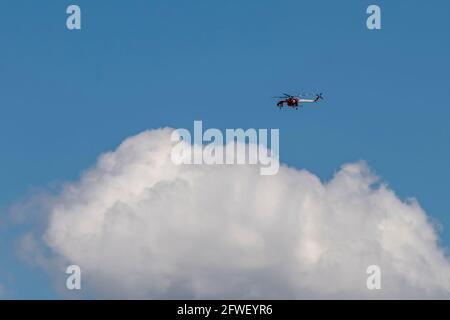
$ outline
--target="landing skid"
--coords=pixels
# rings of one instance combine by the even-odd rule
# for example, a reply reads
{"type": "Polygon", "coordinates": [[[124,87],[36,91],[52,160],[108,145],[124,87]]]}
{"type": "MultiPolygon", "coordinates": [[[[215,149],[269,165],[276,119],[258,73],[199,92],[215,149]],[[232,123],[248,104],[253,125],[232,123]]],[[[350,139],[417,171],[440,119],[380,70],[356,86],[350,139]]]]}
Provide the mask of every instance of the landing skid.
{"type": "MultiPolygon", "coordinates": [[[[290,107],[296,110],[300,110],[298,109],[303,107],[301,106],[290,106],[289,105],[288,110],[289,108],[290,107]]],[[[276,106],[281,110],[283,107],[284,106],[276,106]]]]}

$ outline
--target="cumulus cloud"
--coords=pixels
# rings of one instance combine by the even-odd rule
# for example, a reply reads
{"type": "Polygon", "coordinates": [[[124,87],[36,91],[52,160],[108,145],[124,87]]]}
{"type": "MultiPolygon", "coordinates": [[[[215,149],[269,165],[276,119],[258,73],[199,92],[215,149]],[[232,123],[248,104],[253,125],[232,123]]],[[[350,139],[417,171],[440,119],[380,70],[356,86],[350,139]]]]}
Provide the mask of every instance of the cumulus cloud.
{"type": "Polygon", "coordinates": [[[65,185],[61,193],[48,205],[49,217],[43,240],[52,253],[67,264],[78,264],[82,269],[84,290],[95,297],[200,298],[450,298],[450,262],[437,243],[437,234],[424,211],[414,199],[402,201],[362,162],[343,165],[330,181],[324,182],[308,171],[282,166],[276,176],[261,176],[256,165],[174,165],[170,160],[173,144],[170,140],[172,129],[160,129],[145,132],[127,139],[114,151],[102,155],[95,166],[84,173],[79,181],[65,185]],[[379,265],[382,273],[382,290],[368,290],[366,286],[366,268],[371,265],[379,265]]]}

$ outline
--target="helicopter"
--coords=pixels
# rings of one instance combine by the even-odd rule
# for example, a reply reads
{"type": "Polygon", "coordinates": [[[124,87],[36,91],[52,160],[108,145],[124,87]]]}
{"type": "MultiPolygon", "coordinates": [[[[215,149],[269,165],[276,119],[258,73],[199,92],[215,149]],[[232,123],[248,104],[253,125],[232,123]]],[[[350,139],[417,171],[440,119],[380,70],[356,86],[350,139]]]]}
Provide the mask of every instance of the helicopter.
{"type": "Polygon", "coordinates": [[[302,104],[307,103],[315,103],[323,99],[322,93],[316,95],[314,99],[305,99],[301,97],[302,95],[300,94],[295,96],[289,94],[283,93],[284,96],[274,97],[273,98],[279,99],[283,99],[277,102],[277,106],[278,106],[280,110],[284,105],[285,104],[289,107],[295,108],[297,111],[299,107],[302,107],[302,104]]]}

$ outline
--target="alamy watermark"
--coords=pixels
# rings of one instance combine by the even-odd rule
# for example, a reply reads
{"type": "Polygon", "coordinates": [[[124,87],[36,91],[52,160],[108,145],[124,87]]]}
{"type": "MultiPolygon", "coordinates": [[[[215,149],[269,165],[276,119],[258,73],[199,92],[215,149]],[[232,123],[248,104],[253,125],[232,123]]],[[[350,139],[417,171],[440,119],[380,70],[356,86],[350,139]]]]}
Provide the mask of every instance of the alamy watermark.
{"type": "Polygon", "coordinates": [[[382,28],[381,21],[381,8],[377,5],[371,5],[367,8],[366,13],[371,15],[366,19],[366,25],[369,30],[379,30],[382,28]]]}
{"type": "Polygon", "coordinates": [[[172,149],[171,156],[172,162],[178,165],[184,164],[205,165],[234,165],[232,164],[243,165],[247,164],[254,165],[260,165],[260,175],[276,175],[279,169],[279,129],[270,129],[270,150],[268,147],[268,139],[269,133],[268,129],[261,129],[257,130],[252,128],[246,130],[242,129],[226,129],[224,135],[220,129],[210,128],[203,132],[203,125],[202,121],[194,121],[194,130],[193,139],[190,131],[186,129],[177,129],[171,134],[171,142],[178,142],[172,149]]]}
{"type": "MultiPolygon", "coordinates": [[[[66,12],[69,15],[66,20],[66,26],[68,30],[81,30],[81,9],[79,5],[72,4],[67,7],[66,12]]],[[[381,9],[379,5],[372,4],[367,7],[366,12],[369,16],[366,20],[366,25],[369,30],[379,30],[382,28],[381,21],[381,9]]]]}
{"type": "Polygon", "coordinates": [[[381,268],[377,265],[371,265],[367,267],[366,272],[369,275],[366,281],[366,283],[367,289],[372,290],[380,290],[381,288],[381,268]]]}
{"type": "Polygon", "coordinates": [[[71,5],[67,7],[66,12],[66,13],[70,15],[68,16],[66,22],[66,26],[68,30],[81,30],[81,8],[77,5],[71,5]]]}
{"type": "Polygon", "coordinates": [[[81,290],[81,268],[77,265],[71,265],[66,268],[66,274],[70,275],[66,278],[66,288],[69,290],[81,290]]]}

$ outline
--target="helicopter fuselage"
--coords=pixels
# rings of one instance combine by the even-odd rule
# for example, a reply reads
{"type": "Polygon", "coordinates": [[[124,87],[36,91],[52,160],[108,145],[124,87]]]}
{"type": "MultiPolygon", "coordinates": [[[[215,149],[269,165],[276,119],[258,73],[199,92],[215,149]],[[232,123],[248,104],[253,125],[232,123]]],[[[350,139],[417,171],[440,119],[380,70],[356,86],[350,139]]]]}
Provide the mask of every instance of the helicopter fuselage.
{"type": "Polygon", "coordinates": [[[285,105],[283,104],[287,104],[287,106],[292,107],[298,107],[299,103],[299,98],[294,97],[290,97],[290,98],[285,99],[278,102],[277,105],[277,106],[282,107],[285,105]]]}

